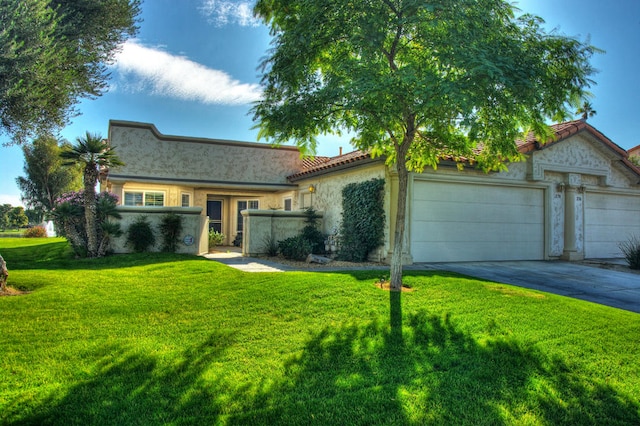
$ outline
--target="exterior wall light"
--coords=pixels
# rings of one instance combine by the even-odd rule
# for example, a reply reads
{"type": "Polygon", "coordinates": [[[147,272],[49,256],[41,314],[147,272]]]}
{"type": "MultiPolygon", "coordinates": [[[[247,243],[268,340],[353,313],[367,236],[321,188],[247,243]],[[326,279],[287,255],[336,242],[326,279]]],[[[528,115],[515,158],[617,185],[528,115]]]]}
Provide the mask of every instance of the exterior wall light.
{"type": "Polygon", "coordinates": [[[314,193],[316,191],[316,187],[315,186],[311,184],[310,186],[309,184],[308,190],[310,193],[314,193]]]}

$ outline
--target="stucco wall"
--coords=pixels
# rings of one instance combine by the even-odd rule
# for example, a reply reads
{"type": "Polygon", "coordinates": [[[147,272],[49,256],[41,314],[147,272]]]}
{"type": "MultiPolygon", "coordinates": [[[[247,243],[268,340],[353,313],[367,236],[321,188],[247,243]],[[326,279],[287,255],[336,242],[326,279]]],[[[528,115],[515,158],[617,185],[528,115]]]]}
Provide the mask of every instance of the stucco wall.
{"type": "Polygon", "coordinates": [[[179,239],[177,253],[192,254],[196,255],[208,252],[208,238],[206,222],[206,218],[201,215],[201,208],[155,207],[151,208],[118,206],[118,211],[122,217],[119,221],[121,228],[124,232],[122,236],[113,240],[111,246],[115,253],[129,253],[133,251],[127,243],[127,238],[126,234],[129,226],[141,216],[145,216],[150,224],[154,234],[156,243],[149,251],[160,251],[162,247],[162,236],[158,228],[164,215],[171,213],[179,214],[182,218],[183,229],[179,239]]]}
{"type": "MultiPolygon", "coordinates": [[[[342,191],[345,186],[352,183],[358,183],[377,178],[386,178],[385,166],[381,163],[359,168],[306,179],[297,182],[301,188],[298,198],[299,201],[306,197],[311,202],[311,206],[317,211],[322,211],[324,214],[324,219],[323,232],[330,233],[334,230],[339,228],[342,217],[342,191]],[[313,194],[309,194],[308,187],[314,185],[315,191],[313,194]]],[[[388,196],[389,186],[385,184],[385,207],[388,207],[388,196]]],[[[309,207],[305,205],[301,207],[309,207]]]]}
{"type": "Polygon", "coordinates": [[[361,167],[338,171],[328,174],[308,178],[298,181],[300,189],[298,196],[299,208],[312,206],[317,211],[323,211],[323,221],[322,232],[329,235],[333,235],[339,232],[342,219],[342,191],[345,186],[352,183],[358,183],[378,178],[386,179],[384,191],[385,229],[384,244],[376,252],[371,254],[370,259],[382,262],[386,258],[390,245],[390,211],[396,207],[391,205],[391,187],[389,183],[386,166],[381,161],[361,167]],[[316,189],[311,194],[308,189],[311,184],[316,189]]]}
{"type": "MultiPolygon", "coordinates": [[[[264,254],[267,252],[266,247],[267,241],[271,239],[276,242],[298,235],[305,225],[306,214],[302,211],[257,210],[244,210],[242,213],[244,221],[243,246],[243,254],[248,256],[264,254]]],[[[319,217],[318,222],[320,228],[322,225],[322,212],[316,212],[319,217]]]]}
{"type": "Polygon", "coordinates": [[[126,165],[112,171],[112,176],[122,176],[189,181],[236,184],[252,184],[257,188],[271,184],[288,184],[286,177],[300,169],[302,162],[298,150],[290,147],[274,148],[266,144],[161,135],[151,124],[111,121],[109,129],[109,141],[126,165]]]}

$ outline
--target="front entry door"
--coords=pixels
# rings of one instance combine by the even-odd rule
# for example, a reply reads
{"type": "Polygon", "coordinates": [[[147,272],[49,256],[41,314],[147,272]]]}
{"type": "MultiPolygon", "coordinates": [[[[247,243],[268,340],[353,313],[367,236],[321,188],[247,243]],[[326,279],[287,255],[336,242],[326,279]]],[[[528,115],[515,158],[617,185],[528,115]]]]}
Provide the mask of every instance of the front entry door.
{"type": "Polygon", "coordinates": [[[208,200],[207,203],[207,215],[209,218],[209,230],[213,230],[217,232],[222,233],[222,214],[223,200],[208,200]]]}

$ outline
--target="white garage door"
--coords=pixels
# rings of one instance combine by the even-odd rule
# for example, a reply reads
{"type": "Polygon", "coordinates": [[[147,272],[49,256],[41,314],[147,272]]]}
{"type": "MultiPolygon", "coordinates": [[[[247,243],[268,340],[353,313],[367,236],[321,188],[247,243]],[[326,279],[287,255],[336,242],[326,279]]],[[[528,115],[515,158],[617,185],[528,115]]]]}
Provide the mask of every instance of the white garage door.
{"type": "Polygon", "coordinates": [[[469,184],[416,181],[414,185],[410,234],[412,255],[415,262],[487,261],[494,260],[540,260],[544,258],[544,190],[538,189],[469,184]]]}
{"type": "Polygon", "coordinates": [[[632,235],[640,236],[640,197],[609,194],[587,193],[585,197],[585,258],[609,258],[622,257],[618,244],[625,241],[632,235]]]}

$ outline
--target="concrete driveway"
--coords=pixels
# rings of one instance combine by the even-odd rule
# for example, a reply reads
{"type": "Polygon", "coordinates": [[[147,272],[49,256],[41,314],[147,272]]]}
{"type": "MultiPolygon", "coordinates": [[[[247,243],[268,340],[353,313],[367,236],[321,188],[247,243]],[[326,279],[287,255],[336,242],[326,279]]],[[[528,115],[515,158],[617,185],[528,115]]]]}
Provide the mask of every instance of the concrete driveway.
{"type": "Polygon", "coordinates": [[[471,262],[449,263],[434,263],[424,264],[431,269],[445,270],[483,279],[552,293],[589,301],[634,312],[640,313],[640,275],[629,272],[616,271],[583,264],[557,261],[506,261],[504,262],[471,262]]]}

